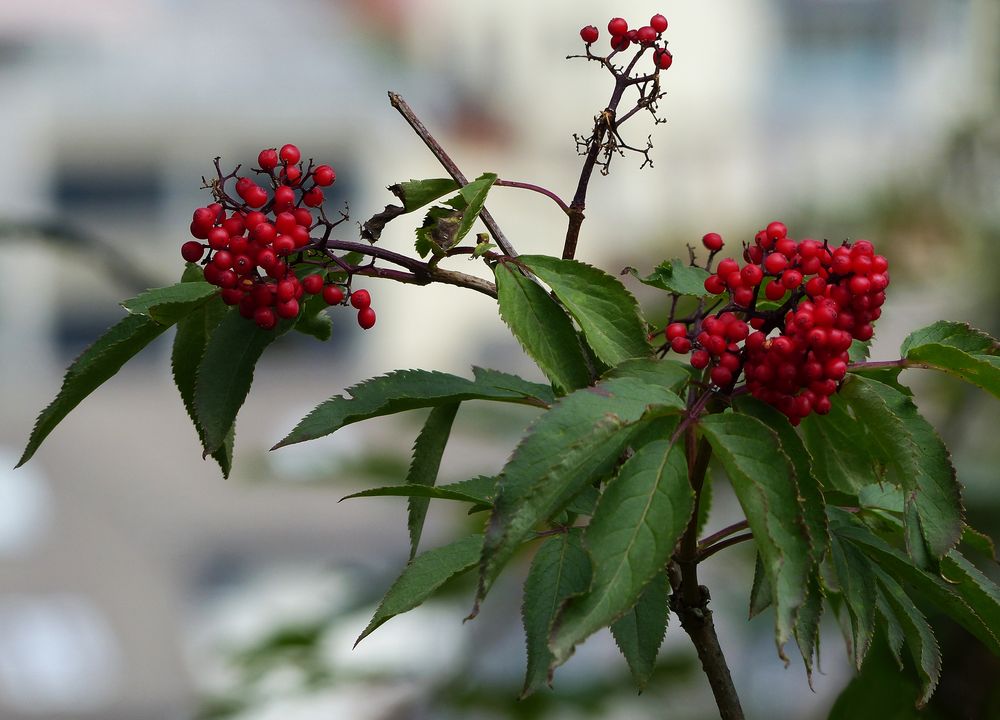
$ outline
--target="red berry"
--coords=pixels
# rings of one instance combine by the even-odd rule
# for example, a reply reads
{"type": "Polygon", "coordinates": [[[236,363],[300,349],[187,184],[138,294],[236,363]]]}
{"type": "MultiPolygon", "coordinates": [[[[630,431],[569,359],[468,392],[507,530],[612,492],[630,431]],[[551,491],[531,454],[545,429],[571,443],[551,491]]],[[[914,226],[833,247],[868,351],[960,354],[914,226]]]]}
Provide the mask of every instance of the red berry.
{"type": "Polygon", "coordinates": [[[268,196],[266,191],[259,187],[255,187],[244,199],[247,205],[251,207],[258,208],[266,204],[268,200],[268,196]]]}
{"type": "Polygon", "coordinates": [[[722,278],[727,278],[730,273],[737,272],[739,269],[739,265],[735,259],[727,258],[721,261],[718,266],[717,272],[722,278]]]}
{"type": "Polygon", "coordinates": [[[316,184],[322,186],[330,186],[335,182],[336,174],[332,167],[324,164],[315,168],[313,172],[313,179],[316,184]]]}
{"type": "Polygon", "coordinates": [[[210,230],[207,235],[207,240],[210,247],[215,250],[222,250],[229,246],[229,235],[224,228],[216,227],[210,230]]]}
{"type": "Polygon", "coordinates": [[[293,298],[287,300],[278,302],[275,307],[278,316],[285,319],[290,319],[295,317],[298,315],[300,307],[298,301],[293,298]]]}
{"type": "Polygon", "coordinates": [[[261,328],[267,330],[273,329],[277,323],[277,317],[274,311],[269,307],[258,307],[254,312],[253,317],[256,324],[261,328]]]}
{"type": "Polygon", "coordinates": [[[676,337],[671,340],[671,347],[676,353],[685,354],[691,350],[692,343],[687,337],[676,337]]]}
{"type": "Polygon", "coordinates": [[[687,326],[683,323],[672,323],[666,327],[665,332],[666,337],[669,341],[679,337],[686,337],[687,333],[687,326]]]}
{"type": "Polygon", "coordinates": [[[204,248],[201,243],[197,242],[195,239],[184,243],[181,247],[181,254],[184,260],[188,262],[195,263],[201,259],[204,253],[204,248]]]}
{"type": "Polygon", "coordinates": [[[280,180],[283,184],[293,186],[298,184],[302,176],[302,172],[300,168],[294,165],[289,165],[281,169],[279,176],[280,180]]]}
{"type": "Polygon", "coordinates": [[[261,150],[258,156],[258,163],[261,169],[267,171],[273,170],[278,165],[278,154],[275,148],[261,150]]]}
{"type": "Polygon", "coordinates": [[[612,35],[610,43],[613,50],[618,51],[622,51],[627,50],[631,42],[626,35],[612,35]]]}
{"type": "Polygon", "coordinates": [[[376,321],[376,314],[370,307],[366,307],[359,310],[358,315],[358,322],[361,328],[367,330],[373,327],[376,321]]]}
{"type": "Polygon", "coordinates": [[[314,187],[306,192],[303,197],[303,203],[310,207],[318,207],[323,203],[324,199],[323,191],[318,187],[314,187]]]}
{"type": "Polygon", "coordinates": [[[723,238],[717,233],[712,232],[704,235],[702,239],[703,245],[708,249],[713,252],[719,251],[723,246],[723,238]]]}
{"type": "Polygon", "coordinates": [[[785,288],[779,280],[771,280],[765,287],[765,296],[768,300],[775,301],[779,300],[785,293],[785,288]]]}
{"type": "Polygon", "coordinates": [[[692,352],[690,360],[691,365],[697,369],[703,369],[710,363],[710,355],[704,350],[699,349],[692,352]]]}
{"type": "Polygon", "coordinates": [[[297,208],[292,211],[297,224],[308,229],[313,225],[313,217],[311,212],[304,208],[297,208]]]}
{"type": "Polygon", "coordinates": [[[293,144],[286,144],[280,149],[279,156],[281,161],[288,165],[292,165],[298,163],[301,158],[301,154],[298,148],[293,144]]]}
{"type": "Polygon", "coordinates": [[[611,35],[618,36],[625,35],[628,31],[628,24],[623,18],[617,17],[611,20],[608,25],[608,30],[611,35]]]}
{"type": "Polygon", "coordinates": [[[286,302],[294,297],[295,293],[295,283],[289,280],[285,280],[277,284],[277,290],[276,297],[279,302],[286,302]]]}
{"type": "Polygon", "coordinates": [[[719,275],[713,274],[708,277],[704,282],[704,286],[707,292],[714,294],[719,294],[725,291],[726,288],[725,283],[719,275]]]}
{"type": "Polygon", "coordinates": [[[710,374],[711,380],[714,384],[721,388],[726,386],[732,383],[733,377],[732,371],[725,367],[719,366],[713,368],[710,374]]]}
{"type": "Polygon", "coordinates": [[[658,33],[664,32],[668,26],[668,20],[661,14],[655,14],[650,20],[650,26],[658,33]]]}
{"type": "Polygon", "coordinates": [[[764,261],[764,267],[771,275],[776,275],[785,269],[788,263],[788,259],[783,254],[775,252],[768,255],[764,261]]]}
{"type": "Polygon", "coordinates": [[[673,59],[672,55],[668,50],[659,48],[654,51],[653,58],[654,64],[657,68],[665,70],[671,67],[673,59]]]}
{"type": "Polygon", "coordinates": [[[284,211],[285,212],[278,213],[275,219],[274,225],[278,233],[285,234],[289,234],[298,224],[293,213],[292,212],[284,211]]]}
{"type": "Polygon", "coordinates": [[[212,259],[211,263],[221,270],[228,269],[232,267],[233,256],[225,250],[220,250],[215,253],[212,259]]]}
{"type": "Polygon", "coordinates": [[[350,298],[351,305],[359,310],[370,306],[371,300],[369,292],[363,289],[352,291],[350,298]]]}
{"type": "Polygon", "coordinates": [[[657,32],[650,26],[643,26],[637,30],[636,38],[639,43],[646,44],[651,44],[656,40],[657,32]]]}
{"type": "Polygon", "coordinates": [[[289,235],[279,235],[273,242],[273,248],[276,254],[281,255],[286,255],[295,249],[295,240],[289,235]]]}
{"type": "Polygon", "coordinates": [[[790,290],[793,290],[801,285],[803,278],[802,273],[796,270],[787,270],[782,274],[781,281],[784,287],[790,290]]]}
{"type": "Polygon", "coordinates": [[[344,292],[339,286],[333,285],[327,285],[322,290],[322,296],[325,302],[329,305],[337,305],[342,303],[344,299],[344,292]]]}
{"type": "Polygon", "coordinates": [[[295,193],[292,188],[285,186],[280,186],[274,191],[275,210],[280,211],[291,208],[294,204],[295,200],[295,193]]]}
{"type": "Polygon", "coordinates": [[[744,284],[751,287],[759,285],[763,278],[763,272],[759,265],[753,264],[748,264],[741,269],[740,273],[744,284]]]}
{"type": "Polygon", "coordinates": [[[594,25],[588,25],[580,30],[580,35],[584,42],[588,44],[596,42],[599,36],[599,31],[594,25]]]}
{"type": "Polygon", "coordinates": [[[785,224],[779,221],[773,221],[767,225],[765,231],[769,239],[776,241],[785,238],[787,235],[787,228],[785,224]]]}
{"type": "Polygon", "coordinates": [[[317,294],[322,292],[324,283],[322,275],[318,274],[312,274],[305,276],[302,280],[302,285],[305,291],[311,294],[317,294]]]}

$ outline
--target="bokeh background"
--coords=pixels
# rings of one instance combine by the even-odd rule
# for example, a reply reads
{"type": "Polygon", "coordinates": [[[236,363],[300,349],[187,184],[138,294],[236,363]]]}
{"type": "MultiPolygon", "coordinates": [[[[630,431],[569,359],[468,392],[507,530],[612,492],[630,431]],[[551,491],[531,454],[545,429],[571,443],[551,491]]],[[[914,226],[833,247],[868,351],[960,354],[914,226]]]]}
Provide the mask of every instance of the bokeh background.
{"type": "MultiPolygon", "coordinates": [[[[201,455],[169,374],[169,336],[154,344],[70,415],[27,467],[11,471],[38,411],[57,393],[63,367],[121,313],[117,300],[177,280],[190,211],[207,200],[199,182],[218,154],[229,164],[254,161],[258,149],[291,142],[338,169],[331,205],[347,204],[358,222],[391,201],[386,184],[444,173],[385,99],[389,88],[402,94],[471,178],[486,170],[571,195],[580,165],[571,135],[586,131],[611,94],[607,76],[595,65],[563,58],[580,50],[579,27],[605,24],[616,13],[637,25],[662,10],[675,63],[665,75],[664,125],[634,119],[625,129],[638,145],[653,132],[655,166],[639,171],[640,157],[616,158],[610,175],[593,181],[579,256],[614,272],[627,265],[646,270],[712,230],[736,247],[771,219],[784,219],[796,237],[871,238],[892,263],[893,282],[872,357],[891,359],[905,334],[940,317],[968,321],[997,335],[1000,327],[996,250],[1000,235],[1000,6],[993,0],[745,0],[606,3],[590,0],[491,3],[450,0],[37,0],[0,3],[0,134],[5,160],[0,191],[0,717],[8,719],[254,718],[711,718],[713,703],[683,632],[671,626],[651,689],[638,697],[608,633],[590,639],[556,676],[555,690],[517,703],[524,663],[518,592],[525,567],[514,567],[474,623],[461,624],[470,602],[469,585],[456,582],[428,606],[396,619],[352,650],[378,598],[406,562],[405,500],[337,500],[347,493],[402,478],[420,414],[349,427],[334,437],[269,454],[266,449],[319,401],[366,377],[402,366],[466,372],[473,363],[533,375],[486,297],[459,290],[370,284],[380,323],[363,336],[350,313],[337,314],[331,343],[286,337],[264,357],[238,425],[236,466],[228,482],[201,455]]],[[[810,691],[800,662],[785,669],[775,655],[768,616],[745,622],[753,550],[740,545],[705,563],[722,639],[751,717],[822,719],[851,674],[835,621],[826,619],[821,672],[810,691]]],[[[947,379],[903,376],[954,451],[972,521],[998,535],[998,408],[947,379]]],[[[498,471],[532,413],[509,410],[498,416],[466,403],[441,469],[442,482],[498,471]]],[[[498,187],[488,205],[519,251],[558,253],[564,232],[560,212],[542,196],[498,187]]],[[[937,712],[951,718],[1000,671],[970,641],[945,629],[946,669],[937,712]]],[[[482,519],[435,506],[423,545],[442,544],[482,519]]],[[[387,248],[411,248],[412,228],[400,219],[382,237],[387,248]]],[[[719,484],[713,528],[737,516],[733,500],[719,484]]],[[[664,314],[663,300],[630,284],[654,319],[664,314]]]]}

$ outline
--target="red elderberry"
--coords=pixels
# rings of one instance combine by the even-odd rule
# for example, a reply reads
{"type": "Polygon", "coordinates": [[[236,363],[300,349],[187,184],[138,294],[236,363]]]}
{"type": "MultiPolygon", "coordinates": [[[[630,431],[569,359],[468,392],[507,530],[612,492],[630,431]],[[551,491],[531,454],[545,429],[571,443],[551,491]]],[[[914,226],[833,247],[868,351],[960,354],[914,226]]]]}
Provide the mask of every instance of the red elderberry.
{"type": "Polygon", "coordinates": [[[620,36],[625,35],[628,31],[628,24],[623,18],[617,17],[611,20],[608,25],[608,30],[611,35],[616,36],[620,36]]]}
{"type": "Polygon", "coordinates": [[[317,294],[322,292],[324,283],[322,275],[318,274],[310,274],[301,279],[302,285],[305,291],[311,294],[317,294]]]}
{"type": "Polygon", "coordinates": [[[333,285],[327,285],[322,290],[322,296],[325,302],[329,305],[337,305],[342,303],[344,299],[344,292],[339,286],[333,285]]]}
{"type": "Polygon", "coordinates": [[[658,33],[664,32],[668,26],[668,20],[661,14],[655,14],[650,20],[650,26],[658,33]]]}
{"type": "Polygon", "coordinates": [[[659,49],[659,48],[654,51],[653,57],[655,66],[660,69],[665,70],[671,67],[673,60],[672,54],[666,49],[659,49]]]}
{"type": "Polygon", "coordinates": [[[261,169],[270,172],[278,165],[278,154],[275,148],[261,150],[258,156],[258,163],[261,169]]]}
{"type": "Polygon", "coordinates": [[[196,263],[201,259],[204,253],[204,248],[201,243],[194,240],[183,243],[181,249],[181,253],[184,260],[191,263],[196,263]]]}
{"type": "Polygon", "coordinates": [[[293,144],[286,144],[280,149],[279,156],[281,161],[287,165],[293,165],[299,162],[301,158],[301,154],[299,148],[293,144]]]}
{"type": "Polygon", "coordinates": [[[588,25],[580,30],[580,35],[584,42],[588,44],[596,42],[599,37],[599,31],[594,25],[588,25]]]}
{"type": "Polygon", "coordinates": [[[361,328],[367,330],[372,328],[376,322],[376,314],[370,307],[366,307],[359,310],[358,315],[358,322],[361,328]]]}
{"type": "Polygon", "coordinates": [[[336,178],[335,170],[330,165],[319,165],[313,172],[313,179],[316,184],[320,186],[329,186],[333,184],[336,178]]]}
{"type": "Polygon", "coordinates": [[[360,310],[369,307],[371,303],[370,295],[368,291],[363,289],[359,289],[351,292],[350,302],[353,307],[360,310]]]}

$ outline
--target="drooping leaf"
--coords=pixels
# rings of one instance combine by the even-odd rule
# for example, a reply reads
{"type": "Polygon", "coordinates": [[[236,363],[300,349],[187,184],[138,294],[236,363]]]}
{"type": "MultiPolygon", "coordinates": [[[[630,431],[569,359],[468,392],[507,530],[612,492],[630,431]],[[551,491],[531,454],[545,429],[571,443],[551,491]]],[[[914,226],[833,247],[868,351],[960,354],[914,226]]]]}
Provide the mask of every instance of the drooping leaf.
{"type": "Polygon", "coordinates": [[[853,375],[845,382],[841,393],[851,405],[857,419],[865,426],[868,435],[878,452],[895,471],[895,477],[907,493],[907,501],[915,504],[926,546],[934,558],[940,558],[956,545],[962,533],[962,512],[960,490],[948,451],[934,429],[919,413],[912,399],[881,383],[853,375]]]}
{"type": "Polygon", "coordinates": [[[930,698],[937,686],[941,671],[941,658],[937,641],[926,619],[897,581],[876,565],[873,569],[879,585],[883,591],[903,633],[905,644],[909,651],[921,682],[921,693],[917,700],[917,707],[923,707],[930,698]]]}
{"type": "Polygon", "coordinates": [[[894,609],[881,586],[876,587],[876,609],[881,621],[880,627],[884,632],[884,639],[901,672],[905,669],[902,656],[902,650],[906,639],[902,626],[897,618],[894,609]]]}
{"type": "Polygon", "coordinates": [[[819,569],[815,567],[810,574],[804,602],[797,611],[795,620],[794,637],[805,665],[810,686],[812,685],[812,673],[815,659],[819,657],[820,623],[822,619],[824,595],[819,569]]]}
{"type": "MultiPolygon", "coordinates": [[[[177,322],[177,329],[172,348],[171,364],[174,381],[188,415],[192,422],[203,446],[205,445],[204,433],[198,422],[194,402],[197,373],[209,338],[212,332],[229,310],[223,302],[206,302],[177,322]]],[[[210,454],[219,465],[224,477],[228,477],[231,471],[235,434],[235,423],[230,429],[222,445],[210,454]]]]}
{"type": "Polygon", "coordinates": [[[400,370],[365,381],[348,389],[349,397],[337,395],[322,403],[304,418],[275,448],[281,447],[325,436],[351,423],[418,408],[435,406],[468,400],[479,399],[542,406],[548,405],[545,399],[533,396],[523,390],[491,385],[488,376],[474,380],[439,372],[419,370],[400,370]]]}
{"type": "MultiPolygon", "coordinates": [[[[966,597],[977,601],[982,598],[982,590],[968,585],[970,578],[963,577],[962,573],[955,573],[955,578],[947,582],[940,577],[915,566],[910,558],[876,535],[852,514],[836,508],[829,508],[831,528],[835,536],[853,544],[871,558],[871,562],[883,568],[900,582],[937,607],[976,637],[995,654],[1000,655],[1000,642],[994,626],[987,622],[970,604],[966,597]]],[[[983,609],[987,614],[993,612],[987,605],[983,609]]]]}
{"type": "Polygon", "coordinates": [[[412,180],[393,185],[388,188],[403,204],[405,212],[412,212],[455,190],[460,186],[452,178],[433,178],[421,180],[412,180]]]}
{"type": "Polygon", "coordinates": [[[669,603],[670,587],[666,572],[661,572],[646,585],[635,605],[611,626],[611,632],[628,665],[634,680],[640,690],[645,689],[653,672],[658,653],[664,639],[669,617],[669,603]]]}
{"type": "Polygon", "coordinates": [[[611,367],[629,359],[650,356],[651,351],[637,304],[634,298],[617,279],[592,266],[573,260],[564,260],[542,255],[522,256],[518,259],[553,290],[556,296],[575,318],[595,355],[611,367]]]}
{"type": "Polygon", "coordinates": [[[777,434],[757,419],[741,413],[712,414],[701,419],[698,424],[726,471],[753,533],[755,543],[770,577],[776,613],[776,642],[780,657],[785,658],[782,648],[793,632],[795,612],[803,602],[812,560],[812,547],[791,461],[781,449],[777,434]]]}
{"type": "Polygon", "coordinates": [[[422,226],[416,229],[416,236],[415,249],[422,258],[432,253],[439,257],[444,255],[446,251],[456,245],[458,241],[458,233],[462,222],[463,210],[439,206],[435,206],[430,208],[425,216],[422,226]]]}
{"type": "Polygon", "coordinates": [[[963,598],[969,606],[987,626],[994,629],[994,633],[1000,631],[1000,587],[983,573],[957,550],[952,550],[941,562],[941,575],[945,582],[963,598]]]}
{"type": "MultiPolygon", "coordinates": [[[[406,480],[407,485],[418,486],[433,486],[436,482],[441,460],[459,407],[458,402],[432,408],[419,435],[414,444],[412,460],[406,480]]],[[[408,527],[410,538],[410,558],[415,557],[425,520],[430,498],[411,496],[408,503],[408,527]]]]}
{"type": "Polygon", "coordinates": [[[773,604],[773,591],[768,571],[763,562],[761,555],[758,551],[755,555],[755,564],[754,573],[750,596],[748,618],[752,619],[765,610],[773,604]]]}
{"type": "Polygon", "coordinates": [[[21,466],[31,458],[44,440],[67,414],[100,385],[115,375],[126,362],[166,330],[167,326],[143,315],[128,315],[108,330],[84,351],[68,368],[56,398],[39,414],[17,467],[21,466]]]}
{"type": "Polygon", "coordinates": [[[368,489],[350,494],[340,499],[343,500],[366,497],[375,497],[392,496],[418,498],[451,500],[476,504],[491,504],[489,500],[477,493],[475,494],[452,488],[450,485],[435,486],[417,485],[400,485],[396,486],[386,486],[368,489]]]}
{"type": "Polygon", "coordinates": [[[595,386],[578,390],[559,401],[532,425],[502,472],[499,490],[486,534],[477,602],[485,596],[494,579],[522,542],[538,524],[558,512],[594,478],[608,473],[617,461],[634,426],[642,420],[677,413],[685,407],[682,400],[666,388],[652,386],[634,378],[619,378],[602,382],[595,386]]]}
{"type": "Polygon", "coordinates": [[[590,373],[571,320],[545,290],[518,269],[499,262],[494,269],[497,285],[499,311],[502,318],[528,355],[535,361],[551,382],[565,394],[590,383],[590,373]]]}
{"type": "Polygon", "coordinates": [[[709,275],[706,270],[686,264],[681,259],[676,258],[659,264],[650,275],[643,279],[634,268],[626,268],[626,270],[644,284],[669,292],[684,295],[699,297],[708,297],[712,295],[705,288],[704,284],[709,275]]]}
{"type": "Polygon", "coordinates": [[[876,586],[871,571],[871,565],[863,554],[851,544],[840,539],[835,534],[831,543],[831,556],[839,588],[850,617],[852,633],[851,648],[855,665],[860,670],[871,645],[875,630],[876,586]]]}
{"type": "Polygon", "coordinates": [[[236,416],[249,393],[255,366],[266,347],[291,327],[291,322],[284,321],[271,331],[262,330],[232,308],[214,328],[207,342],[197,373],[194,396],[194,405],[198,426],[202,429],[205,452],[212,453],[222,447],[235,422],[236,416]]]}
{"type": "Polygon", "coordinates": [[[825,509],[826,503],[818,481],[813,472],[814,462],[801,439],[785,415],[773,407],[745,394],[736,399],[735,408],[740,412],[752,416],[764,423],[779,436],[781,449],[791,461],[794,469],[796,482],[799,492],[814,561],[818,565],[823,559],[829,546],[829,528],[825,509]]]}
{"type": "Polygon", "coordinates": [[[551,656],[548,646],[549,633],[557,612],[568,599],[587,590],[592,575],[590,561],[583,547],[580,530],[571,530],[547,539],[538,550],[534,557],[525,583],[522,607],[522,617],[526,636],[527,656],[527,669],[522,694],[522,698],[548,682],[551,656]]]}
{"type": "Polygon", "coordinates": [[[570,601],[558,618],[550,643],[554,664],[562,664],[572,654],[575,646],[600,629],[613,623],[634,606],[647,583],[665,567],[691,516],[694,496],[687,477],[687,466],[682,445],[663,439],[643,445],[622,467],[618,475],[607,484],[584,536],[584,542],[593,564],[593,581],[587,593],[570,601]]]}
{"type": "Polygon", "coordinates": [[[471,229],[483,207],[487,196],[497,178],[496,173],[485,173],[459,189],[460,194],[466,204],[458,230],[456,243],[461,242],[471,229]]]}
{"type": "Polygon", "coordinates": [[[483,536],[476,533],[448,545],[425,552],[412,559],[384,596],[368,625],[355,642],[355,646],[372,632],[389,619],[419,606],[449,579],[467,571],[476,565],[481,551],[483,536]]]}

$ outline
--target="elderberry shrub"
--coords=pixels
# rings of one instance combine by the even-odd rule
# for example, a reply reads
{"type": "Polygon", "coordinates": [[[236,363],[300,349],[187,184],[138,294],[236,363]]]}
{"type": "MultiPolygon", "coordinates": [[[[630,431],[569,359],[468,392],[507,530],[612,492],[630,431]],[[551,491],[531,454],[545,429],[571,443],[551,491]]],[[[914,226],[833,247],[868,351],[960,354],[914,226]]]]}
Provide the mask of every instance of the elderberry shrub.
{"type": "MultiPolygon", "coordinates": [[[[776,220],[756,234],[753,243],[744,247],[742,268],[736,259],[724,258],[703,283],[709,294],[725,294],[730,302],[713,314],[696,314],[686,322],[673,322],[664,329],[666,340],[662,352],[691,353],[691,366],[706,370],[708,380],[723,391],[732,391],[742,372],[748,393],[780,410],[795,425],[811,413],[826,414],[831,410],[830,398],[838,389],[847,372],[850,348],[854,340],[865,342],[873,338],[873,322],[879,318],[889,280],[888,263],[866,239],[833,247],[813,239],[793,240],[785,224],[776,220]]],[[[719,233],[707,233],[701,242],[711,252],[705,269],[710,270],[713,257],[725,246],[719,233]]]]}
{"type": "Polygon", "coordinates": [[[262,178],[263,185],[251,178],[238,175],[239,166],[230,174],[221,173],[206,184],[216,202],[195,209],[189,231],[195,239],[182,244],[181,254],[186,262],[202,264],[205,281],[218,286],[224,303],[237,306],[240,314],[266,331],[275,328],[281,319],[293,320],[303,312],[303,295],[321,295],[328,305],[342,305],[348,298],[358,313],[358,324],[366,330],[374,326],[376,319],[368,290],[350,290],[350,275],[344,283],[331,279],[331,275],[343,275],[343,268],[325,252],[325,240],[336,223],[328,220],[323,209],[325,199],[323,189],[335,183],[337,173],[327,164],[302,166],[300,149],[292,144],[260,150],[254,174],[262,178]],[[231,181],[236,198],[228,187],[231,181]]]}

